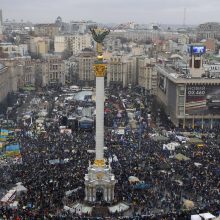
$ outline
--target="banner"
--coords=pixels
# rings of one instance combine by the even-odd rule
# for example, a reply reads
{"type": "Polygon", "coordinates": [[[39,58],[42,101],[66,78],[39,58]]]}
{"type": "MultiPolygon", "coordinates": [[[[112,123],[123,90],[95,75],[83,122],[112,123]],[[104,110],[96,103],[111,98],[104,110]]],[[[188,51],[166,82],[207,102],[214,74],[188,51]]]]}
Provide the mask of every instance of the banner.
{"type": "Polygon", "coordinates": [[[191,85],[186,87],[186,108],[185,110],[186,114],[191,114],[189,115],[197,114],[201,114],[199,115],[206,114],[219,114],[220,106],[220,89],[219,85],[191,85]]]}
{"type": "Polygon", "coordinates": [[[10,132],[9,130],[5,129],[0,129],[0,135],[4,136],[8,136],[10,132]]]}
{"type": "Polygon", "coordinates": [[[15,152],[16,150],[16,152],[20,151],[20,145],[18,144],[14,144],[6,146],[6,152],[15,152]]]}

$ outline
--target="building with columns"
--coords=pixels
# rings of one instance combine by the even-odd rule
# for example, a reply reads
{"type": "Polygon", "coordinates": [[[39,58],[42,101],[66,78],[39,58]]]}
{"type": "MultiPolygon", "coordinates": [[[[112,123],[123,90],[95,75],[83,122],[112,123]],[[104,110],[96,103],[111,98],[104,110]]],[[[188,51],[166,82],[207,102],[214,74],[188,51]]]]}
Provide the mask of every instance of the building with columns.
{"type": "Polygon", "coordinates": [[[216,22],[208,22],[206,23],[200,24],[197,29],[197,37],[200,39],[198,40],[207,39],[219,39],[220,37],[220,23],[216,22]]]}
{"type": "Polygon", "coordinates": [[[109,55],[107,59],[108,66],[107,71],[107,83],[108,87],[110,84],[120,84],[124,87],[127,87],[129,84],[134,85],[136,84],[136,61],[135,57],[130,55],[130,54],[113,53],[109,55]]]}

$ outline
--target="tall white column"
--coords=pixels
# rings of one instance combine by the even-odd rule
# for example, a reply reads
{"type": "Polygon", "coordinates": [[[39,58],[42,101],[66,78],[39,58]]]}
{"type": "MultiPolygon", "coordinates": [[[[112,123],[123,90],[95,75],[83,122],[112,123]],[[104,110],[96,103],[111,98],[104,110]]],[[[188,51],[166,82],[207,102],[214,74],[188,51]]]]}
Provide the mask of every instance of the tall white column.
{"type": "Polygon", "coordinates": [[[96,160],[103,160],[104,158],[104,77],[96,77],[96,160]]]}

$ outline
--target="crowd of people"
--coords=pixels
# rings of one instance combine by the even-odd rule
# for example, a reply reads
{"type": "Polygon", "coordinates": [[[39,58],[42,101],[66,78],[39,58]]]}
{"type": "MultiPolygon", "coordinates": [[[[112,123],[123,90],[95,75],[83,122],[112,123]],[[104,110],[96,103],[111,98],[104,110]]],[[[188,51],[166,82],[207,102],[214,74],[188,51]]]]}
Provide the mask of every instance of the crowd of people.
{"type": "MultiPolygon", "coordinates": [[[[208,134],[204,147],[199,148],[194,145],[181,145],[175,150],[174,154],[182,153],[190,160],[177,160],[170,151],[163,149],[163,145],[171,140],[153,140],[149,134],[156,132],[156,125],[149,121],[149,103],[143,102],[145,97],[130,89],[124,89],[117,87],[109,88],[105,106],[105,147],[105,157],[111,165],[117,181],[115,188],[115,200],[112,204],[123,201],[130,205],[130,210],[123,213],[106,213],[106,219],[151,219],[189,219],[191,213],[211,212],[216,215],[220,209],[220,149],[213,139],[209,139],[208,134]],[[143,187],[135,188],[133,183],[129,182],[130,175],[138,178],[143,187]],[[132,105],[136,110],[131,117],[126,110],[126,105],[132,105]],[[189,210],[183,205],[186,200],[193,202],[193,207],[189,210]],[[116,132],[119,127],[124,127],[124,134],[116,132]],[[135,129],[130,125],[131,119],[137,123],[135,129]]],[[[63,210],[64,204],[84,201],[84,179],[89,163],[93,163],[95,154],[88,152],[95,149],[95,129],[86,130],[80,129],[74,126],[71,133],[60,133],[60,127],[63,122],[59,114],[63,111],[68,116],[77,111],[77,106],[85,106],[85,101],[65,100],[63,105],[58,105],[57,110],[53,111],[56,105],[51,102],[51,111],[48,117],[51,123],[44,123],[44,132],[39,133],[35,131],[35,122],[20,125],[20,130],[15,138],[21,145],[21,153],[22,163],[8,163],[2,167],[0,187],[4,189],[8,189],[17,182],[22,182],[27,189],[27,193],[22,193],[18,201],[18,207],[14,209],[3,205],[0,209],[0,219],[99,219],[91,214],[75,213],[63,210]],[[67,191],[74,191],[67,196],[67,191]]],[[[170,129],[174,134],[178,129],[173,126],[170,129]]],[[[52,102],[57,93],[51,95],[52,102]]],[[[212,129],[205,134],[213,133],[212,129]]],[[[161,118],[161,124],[165,123],[161,118]]]]}

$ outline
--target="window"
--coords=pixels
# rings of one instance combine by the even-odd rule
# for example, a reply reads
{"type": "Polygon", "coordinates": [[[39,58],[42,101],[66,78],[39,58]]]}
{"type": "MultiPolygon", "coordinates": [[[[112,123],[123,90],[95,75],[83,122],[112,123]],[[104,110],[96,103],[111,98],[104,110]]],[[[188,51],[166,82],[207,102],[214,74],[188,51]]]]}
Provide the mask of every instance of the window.
{"type": "Polygon", "coordinates": [[[179,96],[179,105],[184,105],[184,96],[179,96]]]}
{"type": "Polygon", "coordinates": [[[185,89],[182,85],[179,89],[179,95],[184,95],[185,93],[185,89]]]}

